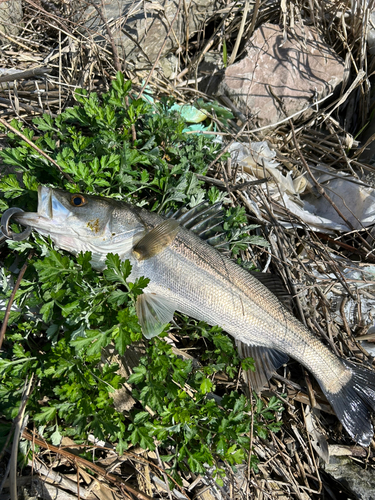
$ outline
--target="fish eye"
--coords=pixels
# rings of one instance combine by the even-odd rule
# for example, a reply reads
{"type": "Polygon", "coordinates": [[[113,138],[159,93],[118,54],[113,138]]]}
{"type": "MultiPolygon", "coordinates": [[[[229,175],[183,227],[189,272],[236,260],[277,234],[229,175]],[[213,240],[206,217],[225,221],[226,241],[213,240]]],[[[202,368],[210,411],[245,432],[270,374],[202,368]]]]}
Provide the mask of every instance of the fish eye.
{"type": "Polygon", "coordinates": [[[71,205],[75,206],[76,207],[80,207],[86,204],[87,202],[86,198],[83,195],[79,194],[74,194],[73,196],[72,194],[70,201],[71,205]]]}

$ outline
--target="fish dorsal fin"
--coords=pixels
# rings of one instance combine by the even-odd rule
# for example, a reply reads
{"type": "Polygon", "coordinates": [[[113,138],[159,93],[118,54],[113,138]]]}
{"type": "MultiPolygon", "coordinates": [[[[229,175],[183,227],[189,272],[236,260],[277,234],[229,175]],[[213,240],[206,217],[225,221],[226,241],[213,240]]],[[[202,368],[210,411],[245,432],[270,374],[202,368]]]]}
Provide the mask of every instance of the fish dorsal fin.
{"type": "MultiPolygon", "coordinates": [[[[205,200],[191,209],[181,208],[175,212],[171,211],[164,215],[169,219],[177,220],[181,226],[190,230],[215,249],[225,254],[229,253],[230,248],[221,225],[223,220],[224,212],[222,201],[209,206],[205,200]]],[[[279,276],[271,273],[263,273],[255,271],[249,271],[250,274],[256,278],[273,293],[288,310],[292,312],[292,299],[283,282],[279,276]]]]}
{"type": "Polygon", "coordinates": [[[249,381],[253,390],[256,392],[260,392],[267,384],[274,372],[284,364],[288,362],[288,356],[274,349],[268,348],[262,346],[248,345],[240,341],[236,341],[239,355],[242,358],[250,357],[254,359],[255,365],[255,372],[248,370],[244,373],[245,381],[249,381]]]}
{"type": "Polygon", "coordinates": [[[137,297],[136,308],[139,323],[141,326],[142,332],[146,338],[150,339],[160,334],[168,323],[172,321],[174,312],[176,308],[174,303],[170,299],[154,293],[143,293],[137,297]]]}
{"type": "Polygon", "coordinates": [[[205,241],[216,248],[221,251],[227,251],[229,246],[225,239],[225,234],[221,225],[223,221],[224,211],[222,201],[209,206],[205,201],[188,210],[184,206],[174,213],[170,212],[166,214],[166,217],[172,219],[177,220],[181,226],[191,231],[205,241]]]}
{"type": "Polygon", "coordinates": [[[278,275],[270,273],[265,273],[254,271],[249,271],[250,274],[256,278],[275,295],[284,306],[292,313],[292,297],[289,293],[284,284],[282,280],[278,275]]]}
{"type": "Polygon", "coordinates": [[[139,260],[146,260],[156,255],[161,252],[172,243],[180,228],[179,222],[172,219],[167,219],[147,233],[144,237],[139,240],[133,248],[133,255],[139,260]]]}
{"type": "Polygon", "coordinates": [[[185,208],[187,207],[182,207],[175,212],[170,212],[165,216],[168,218],[172,218],[179,221],[180,225],[194,231],[193,226],[201,222],[211,220],[215,220],[215,224],[221,221],[224,214],[223,206],[222,202],[218,202],[212,205],[208,205],[207,201],[204,201],[190,209],[185,208]]]}

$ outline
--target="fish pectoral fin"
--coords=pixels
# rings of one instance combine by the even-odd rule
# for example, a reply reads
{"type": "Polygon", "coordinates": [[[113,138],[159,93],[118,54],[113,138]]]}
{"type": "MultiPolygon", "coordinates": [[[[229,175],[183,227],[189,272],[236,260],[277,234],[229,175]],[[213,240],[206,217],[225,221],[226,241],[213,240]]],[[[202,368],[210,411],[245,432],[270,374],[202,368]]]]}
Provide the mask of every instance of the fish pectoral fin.
{"type": "Polygon", "coordinates": [[[245,344],[240,341],[236,341],[239,355],[242,358],[250,357],[254,359],[255,365],[255,372],[248,370],[244,372],[245,380],[247,379],[250,383],[252,388],[255,392],[260,392],[268,382],[274,372],[284,364],[288,362],[288,356],[280,351],[262,346],[250,345],[245,344]]]}
{"type": "Polygon", "coordinates": [[[161,252],[172,243],[180,228],[179,222],[171,219],[167,219],[147,233],[144,237],[139,240],[133,248],[133,255],[139,260],[146,260],[161,252]]]}
{"type": "Polygon", "coordinates": [[[160,334],[164,329],[166,325],[172,321],[174,312],[176,308],[173,301],[160,295],[153,293],[143,293],[137,297],[136,306],[136,310],[138,317],[139,324],[141,324],[142,332],[146,338],[150,339],[160,334]]]}

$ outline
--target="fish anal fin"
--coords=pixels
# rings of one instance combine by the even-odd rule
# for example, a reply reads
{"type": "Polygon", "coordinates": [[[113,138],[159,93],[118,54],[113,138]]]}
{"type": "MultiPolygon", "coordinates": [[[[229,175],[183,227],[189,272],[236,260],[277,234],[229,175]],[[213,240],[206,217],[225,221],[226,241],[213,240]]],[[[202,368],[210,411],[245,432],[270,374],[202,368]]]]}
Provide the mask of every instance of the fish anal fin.
{"type": "Polygon", "coordinates": [[[250,357],[254,359],[255,365],[255,372],[248,370],[244,372],[245,380],[249,381],[252,388],[255,392],[260,392],[265,387],[275,371],[288,361],[289,357],[285,354],[273,349],[261,346],[251,345],[247,345],[240,341],[236,342],[240,358],[250,357]]]}
{"type": "Polygon", "coordinates": [[[162,296],[154,293],[143,293],[137,297],[136,306],[136,310],[138,317],[139,324],[141,324],[142,332],[146,338],[150,339],[160,334],[164,329],[166,325],[172,321],[175,309],[173,301],[168,298],[162,296]]]}
{"type": "Polygon", "coordinates": [[[146,260],[158,254],[171,244],[176,236],[180,228],[179,222],[172,219],[167,219],[155,227],[139,240],[133,248],[133,255],[139,260],[146,260]]]}

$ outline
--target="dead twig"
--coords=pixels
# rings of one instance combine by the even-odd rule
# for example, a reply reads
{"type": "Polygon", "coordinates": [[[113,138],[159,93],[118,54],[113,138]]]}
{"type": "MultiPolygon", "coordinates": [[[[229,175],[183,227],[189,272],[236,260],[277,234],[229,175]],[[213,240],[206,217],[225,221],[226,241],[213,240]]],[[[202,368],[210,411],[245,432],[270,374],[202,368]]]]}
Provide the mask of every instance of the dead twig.
{"type": "Polygon", "coordinates": [[[237,56],[238,51],[240,43],[241,43],[242,37],[244,30],[245,24],[246,22],[250,4],[249,0],[245,0],[245,2],[242,19],[236,40],[235,45],[230,58],[228,62],[228,66],[229,65],[233,64],[237,56]]]}
{"type": "Polygon", "coordinates": [[[33,251],[31,251],[28,256],[26,261],[19,273],[18,277],[11,295],[9,299],[5,313],[4,319],[0,331],[0,349],[1,349],[10,315],[10,311],[17,291],[28,266],[28,261],[33,257],[33,251]]]}
{"type": "Polygon", "coordinates": [[[30,78],[43,76],[51,73],[52,69],[51,68],[43,67],[37,67],[30,70],[22,71],[21,71],[14,73],[7,74],[0,76],[0,83],[6,82],[10,82],[15,80],[26,79],[30,78]]]}
{"type": "Polygon", "coordinates": [[[137,97],[137,99],[140,99],[151,78],[152,75],[158,63],[165,46],[168,39],[172,31],[173,26],[176,19],[180,11],[181,5],[181,1],[183,0],[179,0],[175,15],[172,20],[169,28],[162,45],[158,53],[155,61],[137,97]]]}
{"type": "Polygon", "coordinates": [[[115,69],[118,71],[121,71],[121,65],[117,48],[116,44],[113,37],[112,31],[108,24],[106,17],[104,16],[103,9],[104,5],[102,0],[100,6],[93,2],[89,3],[96,9],[105,27],[109,37],[112,50],[113,54],[114,62],[115,69]]]}
{"type": "Polygon", "coordinates": [[[152,500],[150,497],[132,486],[126,482],[122,481],[119,477],[109,473],[102,467],[70,452],[62,449],[50,444],[43,440],[31,434],[28,430],[24,430],[22,436],[29,441],[33,442],[39,446],[65,458],[75,465],[79,464],[81,466],[89,469],[98,474],[120,488],[124,488],[128,492],[135,496],[138,500],[152,500]]]}
{"type": "Polygon", "coordinates": [[[11,500],[18,500],[17,487],[17,465],[18,449],[19,441],[22,429],[23,421],[24,414],[26,406],[31,390],[33,379],[33,373],[28,381],[26,377],[23,393],[18,414],[15,421],[15,427],[10,462],[10,492],[11,500]]]}

